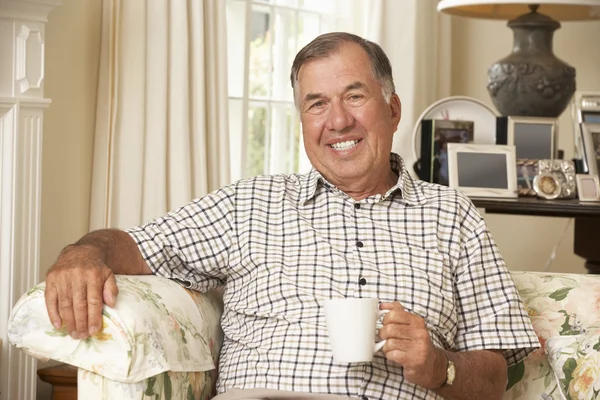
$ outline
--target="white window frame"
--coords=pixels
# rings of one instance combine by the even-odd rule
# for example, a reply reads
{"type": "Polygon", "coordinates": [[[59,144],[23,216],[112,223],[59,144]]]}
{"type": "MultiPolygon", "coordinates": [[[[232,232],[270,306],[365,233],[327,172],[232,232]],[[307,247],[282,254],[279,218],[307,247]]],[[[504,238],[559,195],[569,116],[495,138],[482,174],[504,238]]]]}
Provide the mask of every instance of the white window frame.
{"type": "Polygon", "coordinates": [[[360,12],[353,1],[345,0],[227,0],[229,91],[229,111],[231,166],[232,180],[236,180],[253,176],[248,167],[249,110],[254,106],[266,107],[265,148],[263,174],[305,172],[309,170],[310,164],[306,156],[301,138],[296,146],[295,136],[301,129],[297,111],[294,106],[289,78],[291,59],[299,49],[318,34],[334,30],[355,31],[355,21],[360,12]],[[281,37],[293,38],[293,54],[288,53],[289,41],[276,40],[277,48],[270,46],[268,74],[269,89],[266,96],[250,95],[250,50],[252,35],[252,11],[256,8],[262,8],[269,11],[269,39],[281,37]],[[298,32],[301,15],[309,16],[316,19],[318,28],[310,37],[299,37],[298,32]],[[287,36],[284,29],[289,27],[276,22],[275,18],[284,13],[293,14],[295,35],[287,36]],[[273,95],[273,70],[280,75],[275,77],[280,85],[287,85],[287,89],[280,88],[279,93],[273,95]],[[319,11],[309,8],[312,5],[326,5],[330,9],[319,11]],[[298,168],[294,168],[292,161],[298,153],[298,168]],[[292,112],[291,119],[286,113],[292,112]]]}

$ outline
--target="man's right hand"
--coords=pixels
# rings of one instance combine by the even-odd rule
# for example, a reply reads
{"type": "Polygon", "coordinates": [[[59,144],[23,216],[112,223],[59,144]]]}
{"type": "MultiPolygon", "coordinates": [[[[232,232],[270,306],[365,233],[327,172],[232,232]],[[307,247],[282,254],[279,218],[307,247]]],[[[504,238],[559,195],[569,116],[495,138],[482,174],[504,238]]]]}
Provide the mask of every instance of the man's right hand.
{"type": "Polygon", "coordinates": [[[116,301],[118,290],[114,273],[105,263],[100,250],[89,245],[83,244],[79,245],[75,244],[65,248],[55,263],[47,272],[46,279],[45,301],[50,320],[56,329],[66,326],[67,331],[74,339],[84,339],[99,331],[102,326],[102,313],[103,303],[113,307],[116,301]]]}

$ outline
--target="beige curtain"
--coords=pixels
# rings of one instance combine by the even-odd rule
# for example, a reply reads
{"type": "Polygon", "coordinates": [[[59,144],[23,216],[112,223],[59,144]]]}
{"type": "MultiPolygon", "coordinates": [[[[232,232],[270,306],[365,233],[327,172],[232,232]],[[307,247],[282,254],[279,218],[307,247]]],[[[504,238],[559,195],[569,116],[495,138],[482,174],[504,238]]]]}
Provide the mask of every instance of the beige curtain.
{"type": "Polygon", "coordinates": [[[125,228],[141,223],[175,208],[230,182],[227,108],[225,2],[220,0],[134,0],[103,0],[101,58],[93,167],[90,229],[109,227],[125,228]]]}

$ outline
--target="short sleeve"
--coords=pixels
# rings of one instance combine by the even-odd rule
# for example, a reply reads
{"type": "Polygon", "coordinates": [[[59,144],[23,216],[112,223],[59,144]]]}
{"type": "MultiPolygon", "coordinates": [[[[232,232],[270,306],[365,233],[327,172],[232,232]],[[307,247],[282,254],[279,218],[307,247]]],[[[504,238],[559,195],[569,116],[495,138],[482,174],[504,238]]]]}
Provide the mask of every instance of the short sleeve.
{"type": "Polygon", "coordinates": [[[162,217],[157,218],[143,225],[132,228],[127,231],[137,244],[150,269],[156,275],[176,280],[194,290],[204,291],[223,284],[226,279],[226,269],[232,244],[234,209],[234,191],[232,187],[226,187],[196,200],[162,217]]]}
{"type": "Polygon", "coordinates": [[[472,218],[475,222],[473,231],[468,235],[461,252],[455,274],[455,289],[457,305],[458,327],[456,346],[458,351],[481,350],[502,350],[508,365],[516,364],[539,346],[539,342],[527,313],[517,291],[515,284],[495,243],[482,218],[478,214],[472,218]]]}

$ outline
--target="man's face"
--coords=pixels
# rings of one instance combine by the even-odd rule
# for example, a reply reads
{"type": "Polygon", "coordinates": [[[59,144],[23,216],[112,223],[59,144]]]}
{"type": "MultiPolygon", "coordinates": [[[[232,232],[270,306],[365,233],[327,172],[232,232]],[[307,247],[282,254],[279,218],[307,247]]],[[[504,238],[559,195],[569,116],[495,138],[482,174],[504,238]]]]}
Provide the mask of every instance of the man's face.
{"type": "Polygon", "coordinates": [[[349,43],[343,45],[338,51],[325,58],[312,60],[301,66],[298,77],[299,106],[305,148],[309,159],[314,167],[329,181],[341,189],[363,190],[359,186],[363,186],[366,193],[385,186],[389,174],[389,157],[392,145],[392,138],[400,119],[400,101],[394,93],[388,105],[385,101],[381,86],[375,79],[370,61],[364,50],[356,44],[349,43]]]}

